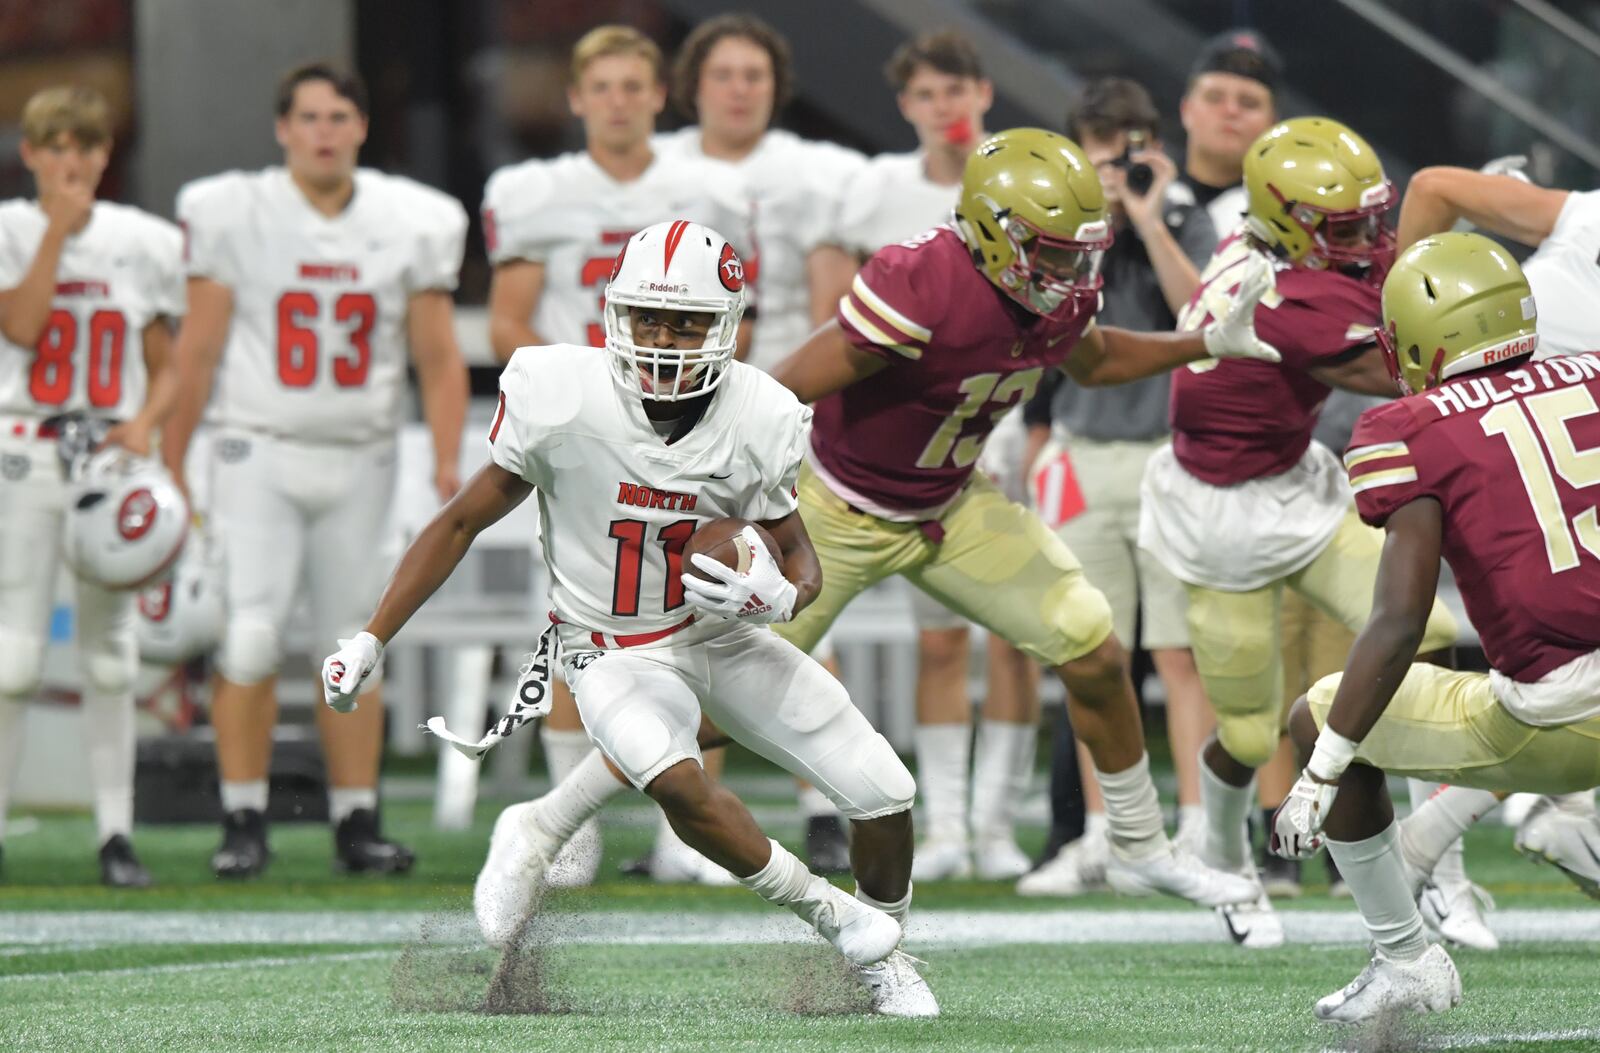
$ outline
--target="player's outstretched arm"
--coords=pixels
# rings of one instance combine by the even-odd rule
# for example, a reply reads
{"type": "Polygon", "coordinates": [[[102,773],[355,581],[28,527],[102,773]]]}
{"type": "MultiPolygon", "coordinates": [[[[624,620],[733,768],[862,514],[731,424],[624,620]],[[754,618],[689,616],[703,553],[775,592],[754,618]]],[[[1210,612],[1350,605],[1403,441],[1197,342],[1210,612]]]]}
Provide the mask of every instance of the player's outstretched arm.
{"type": "Polygon", "coordinates": [[[531,327],[531,320],[539,304],[545,282],[545,264],[526,260],[512,260],[496,266],[492,275],[488,307],[491,350],[496,360],[502,364],[507,363],[518,348],[524,346],[538,346],[548,343],[531,327]]]}
{"type": "Polygon", "coordinates": [[[1109,386],[1127,383],[1169,371],[1182,365],[1208,357],[1202,332],[1147,333],[1108,327],[1095,326],[1085,333],[1062,365],[1065,370],[1078,384],[1089,387],[1109,386]]]}
{"type": "Polygon", "coordinates": [[[887,360],[855,347],[836,320],[831,320],[817,329],[803,345],[775,366],[771,375],[793,393],[800,402],[807,404],[873,375],[887,366],[887,360]]]}
{"type": "Polygon", "coordinates": [[[434,486],[441,501],[448,501],[460,488],[459,469],[460,441],[466,415],[469,392],[467,370],[455,338],[453,320],[453,305],[449,294],[439,290],[418,292],[410,298],[407,321],[411,355],[416,368],[424,417],[431,434],[435,463],[434,486]]]}
{"type": "Polygon", "coordinates": [[[1359,352],[1336,363],[1312,368],[1308,371],[1316,379],[1332,387],[1363,395],[1394,398],[1401,393],[1385,362],[1381,349],[1375,344],[1368,344],[1359,352]]]}
{"type": "Polygon", "coordinates": [[[387,643],[432,594],[447,580],[480,532],[509,513],[533,491],[529,482],[491,462],[485,464],[425,527],[403,555],[365,629],[382,644],[387,643]]]}
{"type": "Polygon", "coordinates": [[[173,368],[177,394],[162,431],[162,457],[173,478],[183,485],[185,456],[210,394],[215,374],[227,337],[233,309],[232,291],[228,286],[209,278],[191,277],[187,282],[187,307],[173,353],[173,368]]]}
{"type": "Polygon", "coordinates": [[[782,567],[784,575],[796,588],[796,597],[792,613],[797,614],[812,602],[820,592],[822,584],[822,573],[819,559],[799,513],[795,511],[781,519],[764,521],[759,524],[769,533],[778,544],[782,555],[782,567]]]}
{"type": "Polygon", "coordinates": [[[1481,228],[1530,245],[1538,245],[1552,232],[1569,191],[1540,187],[1504,174],[1488,174],[1463,168],[1440,166],[1421,169],[1410,181],[1400,212],[1397,231],[1398,249],[1403,250],[1426,236],[1448,230],[1462,217],[1481,228]]]}

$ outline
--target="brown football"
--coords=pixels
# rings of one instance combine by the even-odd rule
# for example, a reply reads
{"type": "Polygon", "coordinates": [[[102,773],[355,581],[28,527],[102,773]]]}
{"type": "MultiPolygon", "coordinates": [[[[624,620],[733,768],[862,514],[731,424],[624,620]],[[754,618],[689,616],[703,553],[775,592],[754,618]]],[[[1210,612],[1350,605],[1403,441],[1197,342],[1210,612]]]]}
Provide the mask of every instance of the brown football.
{"type": "Polygon", "coordinates": [[[707,522],[692,534],[685,546],[683,554],[683,570],[705,580],[706,576],[694,567],[691,555],[700,553],[742,573],[747,572],[751,566],[753,555],[740,533],[744,526],[752,525],[773,558],[781,564],[782,560],[781,552],[774,538],[760,526],[747,519],[735,518],[723,518],[707,522]]]}

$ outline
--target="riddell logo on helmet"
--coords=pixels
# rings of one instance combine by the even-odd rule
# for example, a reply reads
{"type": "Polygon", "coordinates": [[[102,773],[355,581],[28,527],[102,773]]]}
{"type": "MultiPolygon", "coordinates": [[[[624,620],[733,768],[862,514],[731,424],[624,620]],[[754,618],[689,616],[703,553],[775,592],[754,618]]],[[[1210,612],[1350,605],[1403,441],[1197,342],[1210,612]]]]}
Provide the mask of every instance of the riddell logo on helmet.
{"type": "Polygon", "coordinates": [[[1530,334],[1489,349],[1484,352],[1484,365],[1491,364],[1530,353],[1537,347],[1537,336],[1530,334]]]}
{"type": "Polygon", "coordinates": [[[687,286],[680,283],[666,283],[650,281],[640,281],[638,290],[643,291],[680,295],[688,292],[687,286]]]}
{"type": "Polygon", "coordinates": [[[147,488],[140,488],[127,495],[119,507],[117,518],[117,526],[120,536],[127,541],[135,541],[147,534],[156,522],[159,508],[151,491],[147,488]]]}

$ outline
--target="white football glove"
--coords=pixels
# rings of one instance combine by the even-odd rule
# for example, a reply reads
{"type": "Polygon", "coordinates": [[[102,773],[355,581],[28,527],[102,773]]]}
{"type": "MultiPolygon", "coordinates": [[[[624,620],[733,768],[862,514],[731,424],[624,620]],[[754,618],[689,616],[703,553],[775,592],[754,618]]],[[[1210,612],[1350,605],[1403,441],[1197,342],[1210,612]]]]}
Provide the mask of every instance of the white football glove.
{"type": "Polygon", "coordinates": [[[1318,779],[1307,770],[1302,772],[1287,797],[1274,813],[1270,845],[1272,851],[1284,859],[1306,859],[1315,855],[1323,846],[1322,828],[1337,793],[1338,786],[1318,779]]]}
{"type": "Polygon", "coordinates": [[[694,567],[716,580],[710,581],[685,572],[681,576],[688,602],[701,610],[721,616],[750,622],[767,623],[788,621],[793,615],[798,590],[787,578],[753,528],[746,526],[740,535],[752,549],[752,566],[743,574],[701,553],[694,554],[690,559],[694,567]]]}
{"type": "Polygon", "coordinates": [[[1208,296],[1205,305],[1214,318],[1202,331],[1207,354],[1220,359],[1233,358],[1254,359],[1275,363],[1282,360],[1278,350],[1257,338],[1254,323],[1255,308],[1265,294],[1275,287],[1273,266],[1268,258],[1259,252],[1253,252],[1247,258],[1242,276],[1234,292],[1227,296],[1208,296]]]}
{"type": "Polygon", "coordinates": [[[1485,163],[1479,170],[1482,174],[1506,176],[1528,184],[1532,182],[1525,170],[1529,162],[1528,156],[1521,154],[1500,156],[1485,163]]]}
{"type": "Polygon", "coordinates": [[[384,647],[370,632],[362,631],[353,638],[338,640],[339,650],[325,659],[322,668],[322,683],[326,705],[338,712],[349,713],[357,709],[357,697],[366,678],[373,670],[381,657],[384,647]]]}

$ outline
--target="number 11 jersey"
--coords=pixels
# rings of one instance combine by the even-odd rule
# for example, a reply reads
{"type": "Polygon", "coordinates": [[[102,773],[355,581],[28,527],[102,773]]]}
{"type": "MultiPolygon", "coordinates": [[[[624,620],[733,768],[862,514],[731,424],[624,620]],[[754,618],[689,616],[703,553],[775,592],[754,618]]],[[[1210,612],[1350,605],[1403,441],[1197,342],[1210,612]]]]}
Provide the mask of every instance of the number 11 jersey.
{"type": "Polygon", "coordinates": [[[232,320],[206,418],[213,423],[311,442],[362,443],[391,438],[399,425],[408,346],[405,324],[411,296],[424,291],[454,291],[462,259],[468,217],[456,199],[408,179],[362,168],[355,173],[355,193],[343,211],[331,218],[313,208],[283,167],[270,167],[258,172],[230,172],[189,183],[178,194],[177,213],[184,231],[187,273],[226,285],[232,292],[232,320]]]}

